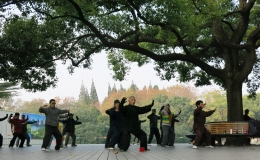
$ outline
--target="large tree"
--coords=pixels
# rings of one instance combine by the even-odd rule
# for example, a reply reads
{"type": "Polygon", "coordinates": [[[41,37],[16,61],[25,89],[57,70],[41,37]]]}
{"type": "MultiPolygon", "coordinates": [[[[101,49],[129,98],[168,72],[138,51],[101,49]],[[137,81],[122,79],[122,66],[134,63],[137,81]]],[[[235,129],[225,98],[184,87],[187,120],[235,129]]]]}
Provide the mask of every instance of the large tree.
{"type": "MultiPolygon", "coordinates": [[[[237,1],[223,0],[146,0],[140,1],[132,0],[29,0],[20,2],[18,7],[22,13],[20,17],[15,16],[7,21],[0,40],[6,43],[4,53],[11,57],[16,54],[23,53],[21,58],[26,60],[24,69],[34,65],[38,67],[49,65],[49,69],[53,69],[53,61],[58,59],[71,61],[71,68],[81,66],[88,68],[91,63],[91,56],[103,50],[107,51],[109,63],[114,71],[114,78],[122,80],[129,70],[127,62],[138,62],[139,67],[153,60],[156,65],[155,69],[162,79],[178,78],[183,83],[194,79],[196,86],[207,85],[215,83],[226,89],[228,113],[228,120],[242,120],[243,109],[242,104],[242,84],[247,81],[252,93],[258,88],[258,84],[247,78],[254,67],[258,71],[258,63],[257,50],[260,44],[260,20],[259,16],[260,12],[259,0],[241,0],[237,1]],[[27,56],[31,58],[35,57],[35,61],[28,61],[27,56]],[[23,41],[18,41],[23,37],[23,41]],[[22,30],[16,27],[20,26],[22,30]]],[[[9,73],[3,72],[6,77],[9,73]]],[[[22,65],[16,63],[12,65],[22,65]]]]}

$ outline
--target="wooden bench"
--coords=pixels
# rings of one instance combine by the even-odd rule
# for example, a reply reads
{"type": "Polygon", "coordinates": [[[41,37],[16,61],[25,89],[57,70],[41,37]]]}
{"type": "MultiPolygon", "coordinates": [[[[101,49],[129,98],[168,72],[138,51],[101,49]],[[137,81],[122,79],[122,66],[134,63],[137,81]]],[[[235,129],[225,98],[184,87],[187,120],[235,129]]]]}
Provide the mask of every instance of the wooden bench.
{"type": "MultiPolygon", "coordinates": [[[[211,133],[211,137],[212,137],[211,141],[211,145],[215,145],[215,141],[217,140],[219,145],[221,144],[221,138],[232,137],[246,137],[251,138],[260,137],[260,133],[256,134],[253,134],[249,133],[249,122],[243,121],[224,121],[222,122],[211,122],[207,123],[204,125],[211,133]]],[[[196,134],[187,134],[185,136],[193,140],[195,139],[196,134]]]]}

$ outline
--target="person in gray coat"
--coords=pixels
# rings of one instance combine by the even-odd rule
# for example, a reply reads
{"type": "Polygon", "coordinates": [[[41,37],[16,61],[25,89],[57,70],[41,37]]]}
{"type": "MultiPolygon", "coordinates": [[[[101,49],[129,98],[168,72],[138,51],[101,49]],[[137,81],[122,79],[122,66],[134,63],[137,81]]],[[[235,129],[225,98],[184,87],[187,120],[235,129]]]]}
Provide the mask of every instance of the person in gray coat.
{"type": "Polygon", "coordinates": [[[40,114],[41,113],[43,113],[46,115],[45,128],[45,134],[43,139],[42,150],[45,151],[47,147],[48,146],[52,135],[54,136],[56,140],[56,144],[55,149],[58,150],[59,150],[62,142],[62,136],[59,130],[58,129],[59,117],[61,117],[60,113],[61,114],[69,113],[69,110],[62,110],[55,107],[56,102],[54,101],[56,100],[52,99],[49,102],[49,107],[45,106],[41,106],[39,109],[40,114]]]}

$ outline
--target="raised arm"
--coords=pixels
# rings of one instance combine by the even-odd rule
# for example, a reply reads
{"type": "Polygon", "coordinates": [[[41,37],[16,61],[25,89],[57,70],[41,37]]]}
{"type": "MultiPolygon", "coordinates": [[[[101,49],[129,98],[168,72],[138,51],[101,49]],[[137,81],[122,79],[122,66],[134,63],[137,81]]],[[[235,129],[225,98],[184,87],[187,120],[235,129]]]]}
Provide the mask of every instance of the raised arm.
{"type": "Polygon", "coordinates": [[[6,116],[2,118],[0,118],[0,121],[2,121],[6,119],[7,119],[8,115],[7,113],[6,116]]]}
{"type": "Polygon", "coordinates": [[[138,107],[138,113],[140,114],[144,114],[150,111],[151,111],[151,109],[154,104],[154,99],[151,104],[143,107],[138,107]]]}
{"type": "Polygon", "coordinates": [[[40,113],[46,113],[46,110],[48,105],[44,105],[40,107],[39,110],[40,113]]]}
{"type": "Polygon", "coordinates": [[[126,114],[127,112],[127,110],[124,106],[125,103],[127,98],[125,97],[123,98],[122,99],[119,106],[119,110],[122,114],[126,114]]]}

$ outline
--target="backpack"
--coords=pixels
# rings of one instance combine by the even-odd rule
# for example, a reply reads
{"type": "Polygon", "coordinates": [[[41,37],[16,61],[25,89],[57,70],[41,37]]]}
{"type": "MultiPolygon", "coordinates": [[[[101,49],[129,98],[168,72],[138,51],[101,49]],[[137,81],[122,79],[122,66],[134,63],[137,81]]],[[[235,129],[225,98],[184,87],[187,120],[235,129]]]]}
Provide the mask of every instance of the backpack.
{"type": "Polygon", "coordinates": [[[256,120],[250,120],[248,121],[249,123],[249,134],[255,134],[260,133],[260,121],[256,120]]]}

